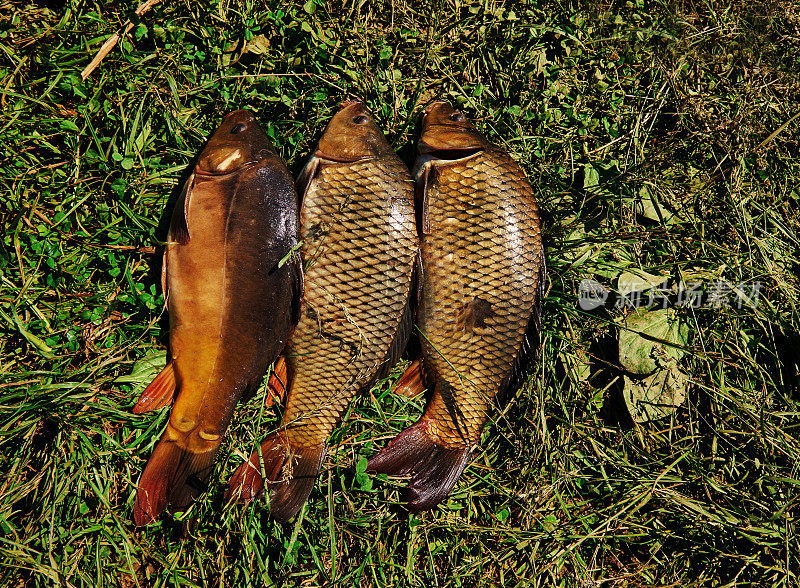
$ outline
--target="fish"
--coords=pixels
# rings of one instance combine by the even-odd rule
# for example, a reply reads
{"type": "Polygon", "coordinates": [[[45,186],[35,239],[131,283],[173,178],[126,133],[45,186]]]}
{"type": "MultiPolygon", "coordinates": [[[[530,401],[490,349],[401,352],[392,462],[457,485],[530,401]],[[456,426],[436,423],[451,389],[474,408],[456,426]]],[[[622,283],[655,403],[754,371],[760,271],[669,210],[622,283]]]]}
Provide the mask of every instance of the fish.
{"type": "Polygon", "coordinates": [[[173,211],[162,266],[162,285],[169,317],[169,363],[145,390],[133,410],[135,414],[167,406],[174,401],[167,426],[139,480],[134,509],[134,521],[139,526],[153,522],[168,506],[177,511],[185,510],[205,488],[234,409],[241,396],[254,394],[269,366],[277,359],[299,317],[303,285],[302,268],[298,254],[299,206],[293,179],[252,112],[242,109],[228,114],[202,151],[173,211]]]}
{"type": "Polygon", "coordinates": [[[353,397],[389,371],[406,345],[412,327],[411,294],[418,247],[414,205],[414,185],[409,170],[387,142],[369,109],[361,102],[349,101],[333,116],[298,179],[298,192],[302,194],[301,217],[301,254],[305,267],[305,294],[302,315],[285,351],[288,390],[285,411],[278,427],[234,474],[226,497],[245,504],[269,491],[271,517],[285,523],[300,510],[311,492],[328,448],[328,438],[353,397]]]}
{"type": "Polygon", "coordinates": [[[422,354],[421,374],[401,378],[404,394],[413,396],[415,387],[427,386],[433,392],[420,420],[402,432],[368,461],[367,471],[392,475],[410,475],[407,495],[409,512],[415,513],[430,509],[447,497],[456,484],[480,440],[480,433],[495,404],[501,403],[526,380],[541,328],[541,302],[547,274],[539,209],[532,188],[522,168],[504,150],[487,140],[461,111],[444,102],[434,102],[424,112],[415,171],[422,269],[421,295],[417,317],[422,354]]]}

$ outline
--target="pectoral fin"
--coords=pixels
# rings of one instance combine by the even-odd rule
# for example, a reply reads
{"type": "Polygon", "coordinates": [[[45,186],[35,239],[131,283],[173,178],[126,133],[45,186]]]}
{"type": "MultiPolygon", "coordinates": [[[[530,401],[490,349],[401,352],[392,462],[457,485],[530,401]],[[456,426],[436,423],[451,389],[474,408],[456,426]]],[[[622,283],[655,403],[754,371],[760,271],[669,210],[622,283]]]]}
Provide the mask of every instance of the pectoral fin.
{"type": "Polygon", "coordinates": [[[168,245],[164,251],[162,261],[161,276],[160,276],[162,291],[164,299],[164,308],[168,310],[168,278],[167,280],[168,272],[168,245]]]}
{"type": "Polygon", "coordinates": [[[138,414],[159,409],[172,403],[175,396],[176,388],[176,380],[173,361],[168,364],[147,387],[141,395],[133,409],[133,414],[138,414]]]}
{"type": "Polygon", "coordinates": [[[193,173],[187,181],[182,192],[175,205],[173,212],[169,231],[168,242],[183,245],[189,242],[190,236],[188,224],[188,209],[195,182],[195,177],[193,173]]]}
{"type": "Polygon", "coordinates": [[[313,154],[312,156],[306,164],[297,179],[296,184],[296,188],[299,198],[299,203],[302,203],[309,188],[311,181],[318,175],[321,159],[313,154]]]}
{"type": "Polygon", "coordinates": [[[426,235],[430,234],[430,225],[428,213],[428,184],[434,179],[435,171],[430,163],[423,165],[416,177],[415,184],[415,192],[417,204],[418,217],[417,219],[418,229],[421,235],[426,235]]]}
{"type": "Polygon", "coordinates": [[[298,322],[300,318],[304,293],[304,274],[301,257],[295,253],[292,263],[292,284],[291,325],[295,326],[298,322]]]}

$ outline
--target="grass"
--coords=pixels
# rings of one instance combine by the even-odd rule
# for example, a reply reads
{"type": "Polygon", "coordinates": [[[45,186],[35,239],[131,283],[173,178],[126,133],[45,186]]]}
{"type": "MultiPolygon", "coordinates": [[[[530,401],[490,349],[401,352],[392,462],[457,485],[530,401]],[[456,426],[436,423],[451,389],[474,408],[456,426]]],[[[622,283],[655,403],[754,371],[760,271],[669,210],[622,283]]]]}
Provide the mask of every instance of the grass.
{"type": "Polygon", "coordinates": [[[787,0],[716,2],[480,2],[309,2],[267,10],[257,2],[163,2],[139,18],[134,4],[44,0],[25,5],[0,2],[0,207],[4,242],[0,254],[0,542],[2,585],[120,586],[215,585],[504,586],[793,586],[800,568],[796,515],[800,493],[799,369],[800,179],[800,7],[787,0]],[[524,165],[546,214],[550,286],[544,305],[544,337],[534,376],[485,429],[481,449],[447,502],[429,514],[408,517],[400,506],[404,482],[364,474],[364,459],[420,414],[425,400],[397,398],[388,392],[399,371],[354,402],[338,430],[316,489],[296,522],[282,527],[270,521],[264,502],[243,509],[223,505],[223,481],[277,421],[261,395],[239,409],[209,492],[184,516],[138,530],[130,522],[136,482],[168,414],[132,415],[130,410],[151,363],[163,352],[167,336],[158,276],[169,208],[192,160],[227,110],[253,107],[295,174],[340,101],[362,97],[379,117],[392,144],[411,162],[419,111],[435,96],[456,102],[524,165]],[[678,368],[688,377],[685,402],[666,419],[634,423],[625,408],[618,343],[625,312],[613,308],[584,312],[577,303],[578,283],[588,277],[614,289],[622,273],[638,270],[684,282],[762,283],[758,305],[677,309],[690,334],[678,368]],[[102,44],[129,17],[136,26],[85,82],[78,75],[102,44]]]}

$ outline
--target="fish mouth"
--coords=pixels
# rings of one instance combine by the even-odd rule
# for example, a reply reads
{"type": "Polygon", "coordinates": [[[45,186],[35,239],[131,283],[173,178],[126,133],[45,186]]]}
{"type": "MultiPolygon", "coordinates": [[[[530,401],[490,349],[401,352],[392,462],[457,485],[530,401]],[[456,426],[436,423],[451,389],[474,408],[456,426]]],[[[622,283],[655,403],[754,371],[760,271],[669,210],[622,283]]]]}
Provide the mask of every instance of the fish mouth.
{"type": "Polygon", "coordinates": [[[363,107],[364,107],[364,103],[362,101],[350,99],[351,100],[346,100],[340,104],[340,110],[343,110],[353,105],[357,104],[363,107]]]}
{"type": "Polygon", "coordinates": [[[357,159],[351,158],[335,157],[327,154],[320,150],[316,150],[313,156],[320,159],[337,163],[350,163],[355,161],[357,159]]]}
{"type": "Polygon", "coordinates": [[[423,111],[423,115],[428,115],[432,110],[443,105],[448,105],[448,103],[442,100],[436,100],[426,106],[426,107],[423,111]]]}

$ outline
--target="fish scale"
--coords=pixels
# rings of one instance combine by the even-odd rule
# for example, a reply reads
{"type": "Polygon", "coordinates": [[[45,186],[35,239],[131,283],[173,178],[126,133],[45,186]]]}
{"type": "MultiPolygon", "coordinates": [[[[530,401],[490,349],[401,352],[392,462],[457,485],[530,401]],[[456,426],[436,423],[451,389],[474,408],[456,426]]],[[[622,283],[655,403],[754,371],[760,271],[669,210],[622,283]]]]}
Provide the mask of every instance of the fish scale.
{"type": "Polygon", "coordinates": [[[423,284],[418,316],[425,380],[434,391],[422,419],[404,431],[368,462],[369,470],[391,474],[410,474],[409,508],[413,513],[432,507],[448,494],[461,474],[498,397],[518,384],[524,375],[533,336],[538,334],[540,301],[545,270],[540,219],[532,189],[522,169],[507,153],[488,142],[459,112],[442,102],[431,106],[423,122],[418,173],[422,225],[421,252],[423,284]]]}
{"type": "Polygon", "coordinates": [[[354,394],[374,376],[386,355],[408,299],[410,267],[417,248],[414,236],[412,189],[407,170],[399,159],[386,161],[373,159],[352,163],[327,163],[320,166],[319,174],[305,196],[301,216],[301,238],[308,239],[300,251],[307,266],[305,310],[287,349],[287,364],[294,375],[283,423],[287,428],[287,438],[292,445],[306,446],[324,443],[354,394]],[[393,227],[391,209],[386,203],[403,208],[400,217],[406,221],[393,227]],[[313,227],[322,224],[329,227],[323,236],[314,236],[313,227]]]}

